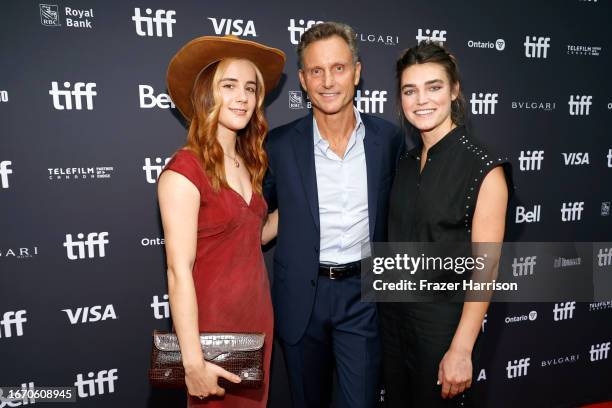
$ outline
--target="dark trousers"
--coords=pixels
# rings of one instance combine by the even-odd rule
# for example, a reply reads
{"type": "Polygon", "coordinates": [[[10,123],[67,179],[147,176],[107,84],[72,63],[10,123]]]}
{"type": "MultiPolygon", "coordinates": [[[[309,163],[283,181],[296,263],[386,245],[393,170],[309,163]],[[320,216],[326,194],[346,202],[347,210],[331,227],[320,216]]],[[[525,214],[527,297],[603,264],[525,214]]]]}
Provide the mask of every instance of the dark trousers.
{"type": "Polygon", "coordinates": [[[368,408],[375,407],[379,396],[379,382],[381,356],[376,305],[372,303],[360,303],[361,289],[360,277],[356,276],[340,280],[331,280],[326,277],[319,277],[312,314],[304,336],[295,344],[288,344],[281,341],[286,360],[294,408],[310,407],[315,408],[329,407],[331,400],[333,366],[336,367],[338,386],[337,400],[333,406],[340,408],[368,408]]]}
{"type": "MultiPolygon", "coordinates": [[[[466,408],[474,406],[471,389],[451,399],[441,399],[441,386],[437,385],[439,363],[448,349],[460,319],[463,303],[407,303],[378,303],[381,332],[385,395],[385,405],[389,408],[440,408],[459,407],[466,408]]],[[[478,340],[471,355],[474,369],[478,363],[478,340]]],[[[473,369],[472,388],[476,382],[476,377],[473,369]]]]}

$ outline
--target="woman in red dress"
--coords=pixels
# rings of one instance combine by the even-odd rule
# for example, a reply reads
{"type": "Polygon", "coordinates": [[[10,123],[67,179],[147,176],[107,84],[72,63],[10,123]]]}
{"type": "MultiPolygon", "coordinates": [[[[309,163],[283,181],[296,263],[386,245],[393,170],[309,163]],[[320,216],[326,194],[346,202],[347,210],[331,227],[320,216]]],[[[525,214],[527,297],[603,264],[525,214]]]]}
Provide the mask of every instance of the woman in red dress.
{"type": "Polygon", "coordinates": [[[226,407],[265,407],[267,402],[271,353],[273,341],[273,315],[268,280],[260,245],[276,235],[276,213],[267,218],[267,206],[261,194],[261,183],[267,167],[267,160],[263,146],[267,125],[263,112],[264,95],[276,85],[283,68],[285,57],[282,51],[232,37],[201,37],[189,42],[173,58],[168,69],[168,89],[174,103],[190,123],[187,144],[175,153],[159,177],[158,194],[165,239],[169,298],[173,323],[182,352],[189,406],[226,407]],[[265,332],[264,358],[265,384],[261,389],[236,389],[226,394],[217,381],[221,377],[235,383],[241,382],[239,377],[204,359],[199,340],[199,332],[265,332]]]}

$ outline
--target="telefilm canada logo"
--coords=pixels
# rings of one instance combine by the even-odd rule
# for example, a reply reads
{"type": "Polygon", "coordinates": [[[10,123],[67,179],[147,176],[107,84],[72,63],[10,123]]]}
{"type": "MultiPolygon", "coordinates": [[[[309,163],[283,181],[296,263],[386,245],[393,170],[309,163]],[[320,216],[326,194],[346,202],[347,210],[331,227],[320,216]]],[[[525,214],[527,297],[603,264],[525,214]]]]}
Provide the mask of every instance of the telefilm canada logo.
{"type": "Polygon", "coordinates": [[[600,56],[602,51],[602,47],[600,46],[571,45],[567,44],[567,55],[591,56],[596,56],[594,57],[600,56]]]}
{"type": "Polygon", "coordinates": [[[602,202],[601,205],[601,216],[609,216],[610,214],[610,212],[611,202],[609,201],[605,202],[602,202]]]}
{"type": "Polygon", "coordinates": [[[48,27],[61,27],[61,15],[63,9],[64,21],[65,27],[85,29],[92,29],[93,27],[94,12],[93,8],[85,9],[79,9],[67,6],[60,9],[58,5],[46,4],[39,4],[40,16],[41,25],[48,27]]]}
{"type": "Polygon", "coordinates": [[[110,179],[115,168],[111,166],[97,166],[95,167],[64,167],[48,168],[48,179],[52,181],[64,181],[69,180],[73,181],[78,180],[103,180],[110,179]]]}

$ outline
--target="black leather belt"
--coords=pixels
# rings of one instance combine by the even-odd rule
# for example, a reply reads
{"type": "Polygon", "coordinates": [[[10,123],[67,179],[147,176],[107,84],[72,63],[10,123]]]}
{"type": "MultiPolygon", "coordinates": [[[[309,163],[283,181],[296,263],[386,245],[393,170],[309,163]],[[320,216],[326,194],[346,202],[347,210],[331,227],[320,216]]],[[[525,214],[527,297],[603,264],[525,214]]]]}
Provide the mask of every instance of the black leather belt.
{"type": "Polygon", "coordinates": [[[361,261],[356,261],[350,263],[338,265],[333,265],[319,264],[319,275],[327,277],[333,280],[347,278],[359,274],[361,269],[361,261]]]}

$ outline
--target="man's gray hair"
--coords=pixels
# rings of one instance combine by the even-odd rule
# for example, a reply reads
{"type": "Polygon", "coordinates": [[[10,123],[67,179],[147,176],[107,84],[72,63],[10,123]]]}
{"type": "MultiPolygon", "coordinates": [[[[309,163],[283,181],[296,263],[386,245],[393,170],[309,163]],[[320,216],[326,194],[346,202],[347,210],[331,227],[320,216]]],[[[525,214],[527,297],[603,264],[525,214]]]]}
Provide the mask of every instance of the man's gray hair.
{"type": "Polygon", "coordinates": [[[351,52],[353,63],[357,63],[358,59],[358,50],[355,31],[348,25],[343,23],[330,21],[314,25],[303,34],[297,48],[297,52],[300,70],[304,68],[303,59],[303,54],[305,49],[314,42],[336,36],[342,38],[347,44],[351,52]]]}

